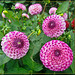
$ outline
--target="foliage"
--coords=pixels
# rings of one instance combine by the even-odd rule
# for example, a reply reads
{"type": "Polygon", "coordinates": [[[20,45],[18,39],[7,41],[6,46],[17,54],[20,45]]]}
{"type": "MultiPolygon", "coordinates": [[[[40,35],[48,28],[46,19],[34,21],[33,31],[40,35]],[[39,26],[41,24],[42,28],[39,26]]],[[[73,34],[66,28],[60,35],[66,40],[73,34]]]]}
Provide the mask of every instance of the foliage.
{"type": "MultiPolygon", "coordinates": [[[[70,23],[70,25],[68,29],[63,33],[65,34],[63,34],[57,38],[52,38],[48,37],[43,33],[42,28],[42,24],[44,19],[48,16],[49,16],[48,12],[48,8],[46,7],[47,12],[45,11],[40,14],[31,16],[27,10],[26,11],[18,10],[20,9],[15,9],[14,5],[15,5],[16,2],[22,3],[26,5],[25,1],[21,1],[17,0],[19,1],[14,0],[14,4],[13,1],[4,1],[6,2],[2,1],[0,4],[0,18],[1,16],[0,21],[0,42],[2,41],[2,37],[4,37],[8,32],[16,30],[16,31],[20,31],[26,33],[27,37],[28,36],[32,33],[33,34],[29,37],[29,41],[30,45],[28,53],[22,58],[18,60],[15,60],[11,59],[5,55],[1,49],[1,45],[0,48],[0,73],[3,74],[10,73],[15,74],[15,73],[19,74],[23,74],[28,73],[28,74],[39,73],[52,73],[56,74],[59,73],[63,73],[61,74],[67,73],[71,73],[71,74],[75,73],[74,67],[75,63],[74,62],[75,58],[74,43],[75,45],[74,41],[75,41],[74,37],[75,33],[73,33],[73,29],[74,30],[71,26],[71,22],[73,18],[74,19],[73,14],[74,9],[73,5],[74,6],[73,2],[65,1],[63,3],[58,1],[56,3],[55,1],[56,4],[55,4],[52,5],[53,2],[45,0],[45,1],[43,0],[42,3],[40,2],[42,4],[43,8],[46,3],[50,6],[49,9],[54,5],[55,7],[58,7],[57,11],[56,12],[57,14],[61,14],[67,12],[69,15],[68,19],[67,19],[70,23]],[[49,70],[50,69],[46,69],[43,65],[40,60],[39,53],[42,46],[47,42],[51,40],[52,40],[55,39],[63,41],[69,45],[73,51],[74,58],[73,61],[72,65],[66,70],[61,72],[56,72],[54,73],[54,72],[49,70]],[[1,14],[3,10],[9,11],[7,12],[9,13],[5,13],[5,16],[8,18],[3,18],[2,19],[1,14]],[[25,12],[26,14],[27,12],[30,17],[29,19],[25,17],[22,17],[22,13],[24,13],[25,12]],[[9,23],[9,18],[12,21],[10,22],[9,23]],[[9,8],[8,5],[8,4],[10,4],[9,8]],[[57,6],[55,5],[57,4],[57,5],[57,6]]],[[[29,4],[27,2],[27,8],[31,3],[34,4],[31,1],[29,4]]],[[[37,3],[37,1],[32,1],[35,3],[37,3]]]]}

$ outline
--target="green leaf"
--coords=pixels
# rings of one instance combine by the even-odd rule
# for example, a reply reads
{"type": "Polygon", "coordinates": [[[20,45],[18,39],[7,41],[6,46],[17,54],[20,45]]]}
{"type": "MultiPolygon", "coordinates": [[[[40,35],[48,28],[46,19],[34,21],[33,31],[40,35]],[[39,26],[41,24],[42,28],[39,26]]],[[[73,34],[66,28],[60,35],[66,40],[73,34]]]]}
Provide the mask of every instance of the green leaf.
{"type": "Polygon", "coordinates": [[[9,70],[16,66],[17,69],[18,65],[18,60],[14,60],[12,59],[8,62],[7,62],[6,66],[7,70],[9,70]]]}
{"type": "Polygon", "coordinates": [[[71,68],[70,67],[68,68],[67,69],[63,71],[58,71],[54,73],[56,74],[73,74],[71,68]]]}
{"type": "Polygon", "coordinates": [[[13,1],[5,1],[5,3],[11,3],[13,1]]]}
{"type": "Polygon", "coordinates": [[[0,68],[0,74],[4,74],[4,65],[1,65],[0,68]]]}
{"type": "Polygon", "coordinates": [[[72,51],[75,51],[74,48],[74,43],[75,45],[74,40],[75,42],[74,36],[75,32],[74,34],[72,30],[70,31],[71,39],[71,47],[72,51]]]}
{"type": "Polygon", "coordinates": [[[73,61],[71,65],[71,68],[74,74],[75,74],[75,70],[74,68],[75,62],[74,64],[75,56],[75,45],[74,47],[75,43],[75,38],[74,40],[75,32],[74,34],[72,30],[70,31],[71,39],[71,48],[73,52],[73,61]]]}
{"type": "Polygon", "coordinates": [[[32,47],[31,50],[33,50],[33,55],[31,56],[34,56],[40,51],[41,47],[41,45],[46,43],[47,42],[51,40],[49,36],[48,38],[44,33],[42,33],[38,36],[35,36],[35,35],[30,38],[31,42],[32,41],[31,45],[32,44],[34,45],[30,47],[32,47]]]}
{"type": "Polygon", "coordinates": [[[0,30],[0,40],[2,40],[3,36],[4,36],[2,32],[0,30]]]}
{"type": "Polygon", "coordinates": [[[23,60],[23,62],[26,66],[27,64],[31,70],[35,71],[39,71],[43,69],[42,67],[44,66],[42,65],[38,63],[37,63],[29,57],[30,58],[26,58],[26,56],[23,60]]]}
{"type": "Polygon", "coordinates": [[[27,53],[25,57],[23,57],[23,63],[24,65],[28,65],[29,68],[33,71],[39,71],[43,69],[42,67],[44,66],[40,64],[35,62],[33,59],[32,54],[33,54],[33,50],[29,50],[29,52],[27,53]],[[31,53],[31,51],[32,51],[32,52],[31,53]]]}
{"type": "Polygon", "coordinates": [[[29,73],[27,70],[21,67],[19,67],[18,60],[13,60],[9,61],[6,65],[7,71],[4,72],[7,73],[15,73],[20,74],[29,73]]]}
{"type": "Polygon", "coordinates": [[[68,9],[69,5],[69,1],[66,1],[62,3],[58,8],[56,12],[59,14],[60,13],[65,13],[68,9]]]}
{"type": "Polygon", "coordinates": [[[13,12],[14,11],[8,11],[8,13],[5,13],[5,15],[9,20],[10,18],[14,19],[13,12]]]}
{"type": "Polygon", "coordinates": [[[31,38],[30,36],[30,40],[33,41],[31,42],[38,41],[42,38],[43,34],[42,32],[39,36],[34,35],[33,34],[31,38]]]}
{"type": "Polygon", "coordinates": [[[23,3],[26,1],[26,0],[22,1],[18,1],[16,2],[23,3]]]}
{"type": "Polygon", "coordinates": [[[49,73],[53,74],[55,72],[48,69],[46,69],[45,73],[49,73]]]}
{"type": "Polygon", "coordinates": [[[0,28],[4,22],[5,21],[0,21],[0,28]]]}
{"type": "Polygon", "coordinates": [[[3,64],[7,63],[10,59],[11,58],[7,57],[0,49],[0,66],[3,64]]]}
{"type": "Polygon", "coordinates": [[[33,51],[33,57],[35,55],[40,51],[41,45],[40,41],[36,42],[35,41],[33,48],[34,46],[33,51]]]}
{"type": "Polygon", "coordinates": [[[0,3],[0,13],[2,13],[3,7],[0,3]]]}
{"type": "Polygon", "coordinates": [[[43,65],[39,64],[40,63],[33,62],[33,70],[36,71],[41,71],[43,69],[43,65]]]}
{"type": "Polygon", "coordinates": [[[43,0],[43,2],[48,4],[49,2],[50,4],[50,0],[43,0]]]}
{"type": "Polygon", "coordinates": [[[42,44],[44,44],[49,41],[52,39],[44,34],[43,35],[41,41],[42,44]]]}
{"type": "Polygon", "coordinates": [[[74,68],[75,62],[74,64],[75,58],[74,56],[73,61],[71,65],[72,72],[75,74],[75,68],[74,70],[75,66],[74,68]]]}

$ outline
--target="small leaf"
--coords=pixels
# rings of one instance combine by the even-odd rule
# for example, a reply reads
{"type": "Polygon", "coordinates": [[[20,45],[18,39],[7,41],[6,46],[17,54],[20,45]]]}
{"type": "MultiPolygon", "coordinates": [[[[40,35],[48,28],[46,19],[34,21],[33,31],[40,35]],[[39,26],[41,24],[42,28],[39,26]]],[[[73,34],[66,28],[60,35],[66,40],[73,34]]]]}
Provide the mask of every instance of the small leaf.
{"type": "Polygon", "coordinates": [[[72,72],[75,74],[75,68],[74,70],[75,66],[74,68],[75,63],[74,62],[75,58],[74,56],[73,61],[71,65],[72,72]]]}
{"type": "Polygon", "coordinates": [[[33,44],[35,45],[32,47],[34,47],[33,50],[33,57],[35,55],[40,51],[41,45],[40,41],[33,44]]]}
{"type": "Polygon", "coordinates": [[[5,3],[11,3],[13,1],[5,1],[5,3]]]}
{"type": "Polygon", "coordinates": [[[75,32],[74,34],[72,30],[70,31],[71,39],[71,47],[72,51],[75,51],[74,48],[74,40],[75,42],[74,36],[75,32]]]}
{"type": "Polygon", "coordinates": [[[0,13],[2,13],[3,7],[0,3],[0,13]]]}
{"type": "Polygon", "coordinates": [[[48,69],[46,69],[45,73],[49,73],[53,74],[55,72],[48,69]]]}
{"type": "Polygon", "coordinates": [[[19,67],[18,60],[13,60],[9,61],[6,65],[7,71],[4,72],[7,73],[15,73],[19,74],[19,73],[21,74],[24,73],[22,74],[27,73],[29,72],[25,69],[21,67],[19,67]]]}
{"type": "Polygon", "coordinates": [[[4,65],[1,65],[0,68],[0,74],[4,74],[4,65]]]}
{"type": "MultiPolygon", "coordinates": [[[[22,1],[19,1],[19,3],[24,3],[26,0],[23,1],[23,0],[22,1]]],[[[18,2],[18,1],[17,1],[18,2]]]]}
{"type": "Polygon", "coordinates": [[[7,57],[0,49],[0,66],[3,64],[7,63],[10,59],[11,58],[7,57]]]}
{"type": "Polygon", "coordinates": [[[15,19],[14,18],[13,13],[12,11],[7,11],[9,12],[5,14],[6,17],[10,19],[11,18],[15,19]]]}
{"type": "Polygon", "coordinates": [[[71,48],[73,52],[73,61],[71,65],[71,68],[74,74],[75,74],[75,70],[74,68],[75,62],[74,64],[75,56],[75,46],[74,48],[75,42],[75,38],[74,40],[75,32],[74,34],[72,30],[70,31],[71,39],[71,48]]]}
{"type": "Polygon", "coordinates": [[[69,5],[69,1],[66,1],[62,3],[58,8],[56,12],[59,14],[60,13],[65,13],[68,9],[69,5]]]}
{"type": "Polygon", "coordinates": [[[4,22],[2,21],[0,21],[0,28],[4,22]]]}
{"type": "Polygon", "coordinates": [[[40,63],[33,62],[33,66],[34,66],[33,70],[36,71],[41,71],[43,69],[43,65],[38,64],[40,63]]]}
{"type": "Polygon", "coordinates": [[[50,3],[50,0],[43,0],[45,4],[46,2],[47,4],[50,3]]]}
{"type": "Polygon", "coordinates": [[[71,68],[70,67],[68,68],[67,69],[63,71],[58,71],[54,73],[56,74],[73,74],[71,68]]]}
{"type": "Polygon", "coordinates": [[[39,71],[43,69],[42,67],[44,66],[40,64],[35,62],[33,59],[31,54],[33,53],[30,51],[34,51],[33,50],[29,50],[28,55],[27,53],[25,57],[23,57],[23,64],[28,66],[32,71],[39,71]]]}
{"type": "Polygon", "coordinates": [[[42,65],[38,63],[37,63],[29,57],[30,58],[26,58],[26,56],[23,60],[23,62],[26,66],[27,64],[31,70],[35,71],[39,71],[43,69],[42,67],[44,66],[42,65]]]}
{"type": "Polygon", "coordinates": [[[4,36],[2,32],[0,30],[0,39],[1,41],[3,36],[4,36]]]}

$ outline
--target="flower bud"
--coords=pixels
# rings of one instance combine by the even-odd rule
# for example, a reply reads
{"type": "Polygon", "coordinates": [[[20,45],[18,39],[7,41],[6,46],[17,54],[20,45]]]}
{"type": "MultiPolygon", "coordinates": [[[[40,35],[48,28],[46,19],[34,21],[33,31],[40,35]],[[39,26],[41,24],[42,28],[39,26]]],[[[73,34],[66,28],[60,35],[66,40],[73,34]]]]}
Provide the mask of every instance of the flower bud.
{"type": "Polygon", "coordinates": [[[4,9],[3,13],[6,14],[9,12],[5,10],[4,9]]]}
{"type": "Polygon", "coordinates": [[[41,30],[39,28],[37,35],[39,36],[41,32],[41,30]]]}
{"type": "Polygon", "coordinates": [[[68,38],[71,39],[71,35],[68,35],[68,38]]]}
{"type": "Polygon", "coordinates": [[[63,13],[60,13],[62,14],[58,14],[61,16],[63,16],[63,13]]]}

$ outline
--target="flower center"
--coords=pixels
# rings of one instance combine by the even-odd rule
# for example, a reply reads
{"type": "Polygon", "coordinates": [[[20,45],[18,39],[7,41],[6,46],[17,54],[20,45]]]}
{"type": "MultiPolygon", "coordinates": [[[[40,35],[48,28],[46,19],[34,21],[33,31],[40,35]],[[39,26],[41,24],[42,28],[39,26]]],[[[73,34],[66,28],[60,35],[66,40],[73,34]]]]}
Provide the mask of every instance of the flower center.
{"type": "Polygon", "coordinates": [[[24,41],[22,39],[16,38],[13,40],[13,46],[17,48],[22,48],[24,45],[24,41]]]}
{"type": "Polygon", "coordinates": [[[55,50],[54,53],[55,56],[59,56],[60,54],[60,50],[55,50]]]}
{"type": "Polygon", "coordinates": [[[56,26],[55,22],[54,21],[51,21],[48,23],[48,27],[52,29],[56,26]]]}
{"type": "Polygon", "coordinates": [[[18,45],[22,43],[20,42],[17,43],[18,45]]]}

